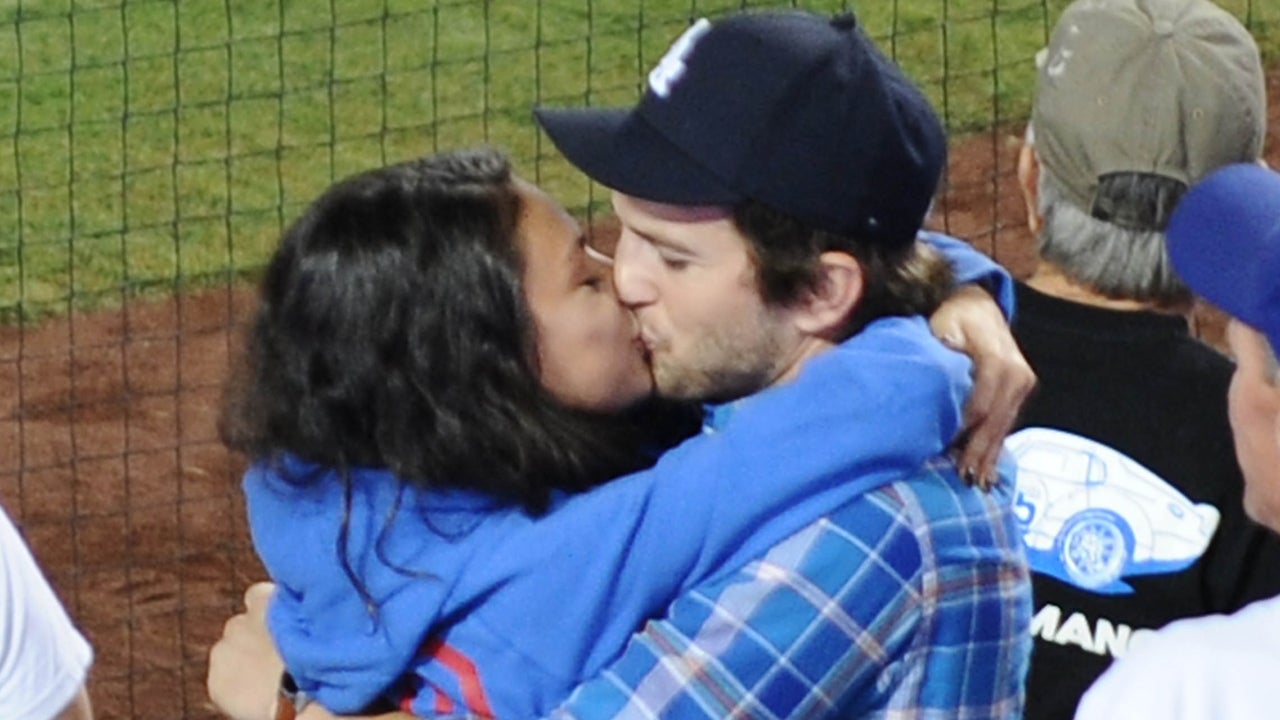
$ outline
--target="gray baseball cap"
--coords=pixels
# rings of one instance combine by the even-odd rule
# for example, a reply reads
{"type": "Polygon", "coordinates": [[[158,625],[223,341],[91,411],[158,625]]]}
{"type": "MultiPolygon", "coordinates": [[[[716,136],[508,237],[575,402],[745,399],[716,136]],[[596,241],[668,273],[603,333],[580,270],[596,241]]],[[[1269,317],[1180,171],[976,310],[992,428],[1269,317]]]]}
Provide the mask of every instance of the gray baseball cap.
{"type": "MultiPolygon", "coordinates": [[[[1106,207],[1113,199],[1098,196],[1099,182],[1118,174],[1150,174],[1175,180],[1183,189],[1216,168],[1235,162],[1251,162],[1260,157],[1266,128],[1265,82],[1258,49],[1248,31],[1230,14],[1208,0],[1076,0],[1062,13],[1040,65],[1032,114],[1036,148],[1042,163],[1062,185],[1068,200],[1097,217],[1112,220],[1106,207]]],[[[1154,216],[1123,224],[1163,229],[1171,206],[1154,216]]]]}

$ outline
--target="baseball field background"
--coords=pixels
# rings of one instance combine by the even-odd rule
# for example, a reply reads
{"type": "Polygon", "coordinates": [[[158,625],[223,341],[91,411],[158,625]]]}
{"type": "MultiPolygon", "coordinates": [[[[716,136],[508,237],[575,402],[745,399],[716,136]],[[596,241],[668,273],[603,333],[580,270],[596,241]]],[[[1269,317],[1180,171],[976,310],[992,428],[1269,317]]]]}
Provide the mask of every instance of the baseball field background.
{"type": "MultiPolygon", "coordinates": [[[[0,0],[0,502],[22,529],[56,588],[98,652],[90,690],[102,718],[213,718],[203,687],[205,654],[246,584],[263,577],[248,545],[237,479],[242,462],[220,448],[214,426],[224,372],[253,299],[252,282],[288,221],[331,181],[372,166],[442,149],[487,143],[507,148],[521,173],[543,184],[586,221],[608,231],[604,194],[568,167],[531,122],[531,106],[627,105],[637,97],[644,75],[691,19],[744,9],[798,7],[826,12],[855,11],[867,32],[913,76],[939,108],[952,138],[950,166],[933,223],[968,240],[1021,274],[1030,266],[1025,221],[1013,182],[1014,151],[1029,109],[1034,57],[1066,2],[1062,0],[888,0],[784,2],[701,0],[0,0]]],[[[1221,4],[1253,30],[1270,68],[1280,61],[1280,1],[1225,0],[1221,4]]],[[[1271,72],[1269,158],[1280,163],[1280,75],[1271,72]]],[[[1215,341],[1211,314],[1205,332],[1215,341]]]]}

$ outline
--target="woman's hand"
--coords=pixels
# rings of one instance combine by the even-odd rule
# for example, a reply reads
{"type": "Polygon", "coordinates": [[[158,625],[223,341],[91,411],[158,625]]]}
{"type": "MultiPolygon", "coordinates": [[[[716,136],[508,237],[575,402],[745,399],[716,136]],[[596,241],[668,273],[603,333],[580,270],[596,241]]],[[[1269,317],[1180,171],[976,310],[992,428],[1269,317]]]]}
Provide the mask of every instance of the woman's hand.
{"type": "MultiPolygon", "coordinates": [[[[279,686],[284,666],[266,626],[265,617],[267,604],[274,590],[273,583],[261,582],[249,587],[244,596],[246,610],[226,621],[222,637],[211,647],[207,683],[209,696],[218,710],[233,720],[275,720],[279,698],[279,686]]],[[[338,718],[316,702],[311,702],[299,716],[297,720],[334,720],[338,718]]],[[[411,720],[414,716],[402,712],[368,717],[386,720],[402,719],[411,720]]]]}
{"type": "Polygon", "coordinates": [[[226,621],[222,636],[210,649],[207,684],[210,699],[219,710],[233,720],[274,720],[279,693],[279,685],[284,666],[266,626],[265,617],[267,604],[274,590],[274,584],[263,582],[250,586],[244,596],[246,610],[226,621]]]}
{"type": "Polygon", "coordinates": [[[975,285],[966,285],[956,290],[929,319],[934,333],[944,344],[968,356],[974,362],[974,387],[966,407],[964,427],[953,441],[953,456],[965,480],[988,489],[996,482],[996,464],[1005,438],[1009,433],[1024,402],[1036,385],[1035,375],[1018,348],[1001,309],[985,290],[975,285]]]}

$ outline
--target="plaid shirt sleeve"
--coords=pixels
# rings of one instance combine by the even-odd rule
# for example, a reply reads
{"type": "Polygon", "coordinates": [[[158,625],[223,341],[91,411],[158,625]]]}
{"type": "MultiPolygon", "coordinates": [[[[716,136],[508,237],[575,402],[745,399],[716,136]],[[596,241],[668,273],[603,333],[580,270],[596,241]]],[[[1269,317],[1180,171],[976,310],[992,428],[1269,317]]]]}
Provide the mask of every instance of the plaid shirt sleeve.
{"type": "Polygon", "coordinates": [[[674,601],[664,619],[648,623],[617,660],[598,677],[579,687],[554,718],[849,718],[869,716],[896,718],[1021,718],[1030,646],[1030,586],[1022,545],[1010,507],[1008,482],[988,495],[964,487],[951,470],[938,467],[869,493],[812,525],[729,576],[705,584],[674,601]]]}

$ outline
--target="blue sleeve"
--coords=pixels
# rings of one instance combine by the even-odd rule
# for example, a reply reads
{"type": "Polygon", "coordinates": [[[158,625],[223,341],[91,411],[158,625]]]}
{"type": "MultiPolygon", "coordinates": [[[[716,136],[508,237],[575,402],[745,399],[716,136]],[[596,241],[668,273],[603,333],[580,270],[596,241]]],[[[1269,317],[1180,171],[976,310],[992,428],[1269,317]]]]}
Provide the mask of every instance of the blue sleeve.
{"type": "Polygon", "coordinates": [[[392,524],[385,523],[398,486],[391,476],[361,479],[359,470],[352,473],[352,500],[344,512],[343,487],[337,477],[327,477],[302,486],[283,479],[270,465],[259,463],[248,469],[243,484],[253,545],[276,587],[267,609],[267,626],[280,653],[299,687],[334,712],[353,713],[365,708],[402,674],[416,653],[422,638],[435,621],[448,585],[438,578],[456,575],[458,570],[445,564],[449,558],[432,559],[432,568],[440,571],[432,578],[394,570],[400,559],[409,568],[415,557],[429,551],[430,530],[407,511],[392,524]],[[348,528],[348,561],[377,610],[368,607],[342,567],[335,543],[345,511],[348,528]],[[386,553],[391,565],[374,559],[378,551],[386,553]]]}
{"type": "Polygon", "coordinates": [[[922,234],[923,238],[941,252],[951,264],[957,285],[976,284],[986,289],[1001,308],[1006,318],[1012,320],[1015,308],[1015,294],[1013,279],[1005,269],[964,241],[939,233],[927,232],[922,234]]]}

